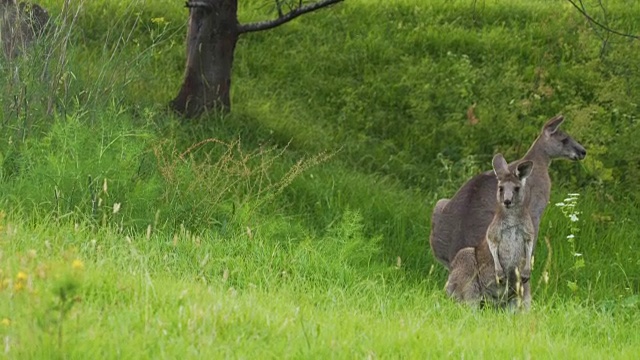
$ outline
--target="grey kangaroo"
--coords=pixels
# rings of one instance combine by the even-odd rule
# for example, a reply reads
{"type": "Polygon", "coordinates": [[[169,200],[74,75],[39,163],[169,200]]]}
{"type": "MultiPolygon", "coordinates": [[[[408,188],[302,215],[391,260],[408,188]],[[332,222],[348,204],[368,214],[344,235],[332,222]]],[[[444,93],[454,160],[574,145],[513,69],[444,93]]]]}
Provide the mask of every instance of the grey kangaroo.
{"type": "MultiPolygon", "coordinates": [[[[451,270],[446,287],[447,295],[474,306],[489,303],[499,307],[507,306],[516,307],[522,304],[523,288],[521,284],[527,282],[530,276],[534,229],[530,214],[526,206],[528,199],[525,190],[525,183],[534,166],[532,160],[525,160],[516,164],[514,170],[510,171],[502,154],[496,154],[493,159],[493,166],[497,182],[496,195],[497,203],[494,199],[495,214],[487,230],[486,235],[476,247],[469,247],[461,249],[454,258],[451,264],[451,270]]],[[[530,304],[525,301],[524,305],[527,310],[530,304]]]]}
{"type": "MultiPolygon", "coordinates": [[[[495,190],[498,182],[492,171],[484,173],[477,175],[464,184],[451,199],[442,199],[438,201],[433,211],[430,241],[432,251],[437,260],[450,270],[452,261],[460,249],[468,247],[476,247],[483,239],[495,213],[495,190]]],[[[552,118],[545,123],[540,134],[522,159],[532,161],[534,165],[532,172],[526,183],[525,190],[528,194],[529,200],[526,207],[530,212],[534,228],[533,251],[535,250],[539,225],[542,214],[550,198],[551,180],[548,173],[548,169],[552,159],[563,158],[574,160],[581,160],[587,155],[584,147],[564,132],[558,129],[564,118],[561,114],[552,118]]],[[[524,285],[525,301],[530,301],[529,282],[524,285]]],[[[517,162],[508,165],[511,170],[514,166],[517,162]]]]}

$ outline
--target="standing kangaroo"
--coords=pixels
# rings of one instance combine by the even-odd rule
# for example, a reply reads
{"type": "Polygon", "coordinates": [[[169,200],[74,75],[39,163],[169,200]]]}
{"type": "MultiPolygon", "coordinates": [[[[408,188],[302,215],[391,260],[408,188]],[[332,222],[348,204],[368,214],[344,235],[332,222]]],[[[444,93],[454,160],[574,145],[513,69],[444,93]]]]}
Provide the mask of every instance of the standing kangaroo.
{"type": "MultiPolygon", "coordinates": [[[[493,159],[493,166],[497,183],[496,195],[497,205],[494,200],[496,212],[479,246],[463,248],[456,255],[451,263],[451,272],[445,288],[449,296],[476,306],[486,302],[499,306],[519,304],[518,300],[521,295],[521,282],[526,283],[530,277],[533,244],[534,228],[527,206],[528,198],[525,191],[525,183],[532,171],[533,161],[527,160],[517,163],[514,170],[510,171],[504,157],[498,153],[493,159]]],[[[525,301],[524,305],[527,310],[530,304],[525,301]]]]}
{"type": "MultiPolygon", "coordinates": [[[[451,262],[461,248],[476,247],[485,236],[487,229],[495,214],[495,191],[497,184],[497,180],[491,170],[484,173],[477,175],[465,183],[451,199],[442,199],[437,202],[433,212],[430,239],[431,248],[436,259],[450,270],[451,262]]],[[[542,214],[550,199],[551,180],[548,173],[548,169],[552,160],[556,158],[565,158],[573,160],[581,160],[587,155],[584,147],[558,128],[565,118],[561,114],[545,122],[540,134],[522,159],[532,161],[534,165],[532,172],[527,181],[525,188],[529,198],[527,208],[530,213],[534,229],[533,250],[535,250],[539,225],[542,214]]],[[[530,301],[530,293],[529,282],[524,285],[525,301],[530,301]]],[[[511,163],[508,168],[513,169],[515,163],[511,163]]]]}

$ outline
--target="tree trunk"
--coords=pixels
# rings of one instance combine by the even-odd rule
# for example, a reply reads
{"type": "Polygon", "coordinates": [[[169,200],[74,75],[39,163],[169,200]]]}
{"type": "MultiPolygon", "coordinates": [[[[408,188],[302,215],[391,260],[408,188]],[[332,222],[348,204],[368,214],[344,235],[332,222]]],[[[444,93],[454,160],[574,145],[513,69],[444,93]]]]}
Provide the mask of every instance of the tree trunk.
{"type": "Polygon", "coordinates": [[[235,47],[238,37],[237,0],[201,0],[188,3],[190,9],[187,39],[187,54],[186,69],[183,83],[179,92],[170,105],[173,110],[185,117],[190,118],[196,117],[207,111],[218,110],[228,112],[230,108],[230,97],[231,73],[235,47]]]}

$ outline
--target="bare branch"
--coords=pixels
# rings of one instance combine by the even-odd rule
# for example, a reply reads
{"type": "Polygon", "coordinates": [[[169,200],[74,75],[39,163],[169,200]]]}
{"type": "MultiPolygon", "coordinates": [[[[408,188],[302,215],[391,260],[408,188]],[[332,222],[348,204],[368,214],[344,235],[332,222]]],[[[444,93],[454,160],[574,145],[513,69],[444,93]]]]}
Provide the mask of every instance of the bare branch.
{"type": "MultiPolygon", "coordinates": [[[[301,15],[311,12],[330,5],[344,1],[345,0],[322,0],[306,5],[301,5],[296,8],[285,14],[281,14],[276,19],[246,24],[239,25],[238,30],[239,34],[259,31],[271,29],[290,21],[301,15]]],[[[279,5],[277,10],[281,13],[281,9],[279,5]]]]}
{"type": "MultiPolygon", "coordinates": [[[[587,20],[601,28],[606,31],[617,35],[634,39],[640,40],[640,36],[632,34],[622,32],[612,29],[605,25],[599,22],[592,17],[580,6],[573,0],[567,0],[570,4],[576,8],[587,20]]],[[[579,0],[581,4],[583,1],[579,0]]]]}
{"type": "MultiPolygon", "coordinates": [[[[591,21],[588,21],[589,25],[593,30],[597,37],[599,37],[602,41],[600,52],[600,58],[603,58],[606,54],[606,53],[612,33],[601,29],[591,21]]],[[[599,7],[600,7],[603,15],[603,19],[602,23],[609,28],[609,24],[606,7],[602,4],[602,0],[598,0],[599,7]]],[[[583,0],[578,0],[579,3],[583,11],[586,12],[586,8],[584,4],[583,0]]]]}

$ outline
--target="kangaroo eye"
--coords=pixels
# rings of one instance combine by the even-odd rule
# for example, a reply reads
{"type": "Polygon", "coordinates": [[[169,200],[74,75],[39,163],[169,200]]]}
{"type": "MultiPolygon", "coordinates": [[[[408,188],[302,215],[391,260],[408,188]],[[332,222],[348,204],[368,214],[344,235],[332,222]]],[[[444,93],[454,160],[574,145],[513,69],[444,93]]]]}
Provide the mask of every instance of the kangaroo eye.
{"type": "Polygon", "coordinates": [[[499,186],[499,192],[502,193],[503,193],[504,189],[503,186],[499,186]]]}
{"type": "Polygon", "coordinates": [[[519,192],[520,188],[520,186],[519,188],[518,186],[514,188],[515,193],[516,192],[519,192]]]}

